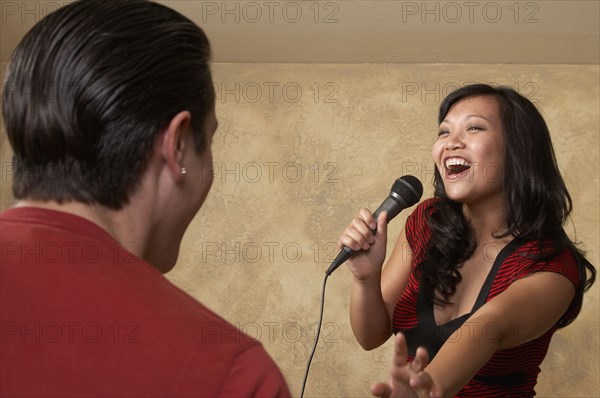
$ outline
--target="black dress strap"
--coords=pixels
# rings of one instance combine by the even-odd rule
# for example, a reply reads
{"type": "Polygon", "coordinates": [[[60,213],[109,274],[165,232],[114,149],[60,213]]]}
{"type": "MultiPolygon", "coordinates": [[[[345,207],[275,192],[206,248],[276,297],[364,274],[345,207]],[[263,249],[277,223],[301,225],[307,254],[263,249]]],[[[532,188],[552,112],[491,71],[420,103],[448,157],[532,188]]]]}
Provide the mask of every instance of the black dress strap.
{"type": "Polygon", "coordinates": [[[462,326],[467,319],[481,307],[485,304],[490,291],[497,274],[501,266],[509,255],[513,253],[523,245],[525,241],[519,238],[515,238],[510,242],[499,252],[470,312],[451,320],[447,323],[438,325],[435,321],[433,303],[433,297],[427,298],[425,292],[420,283],[417,299],[417,317],[418,323],[416,327],[402,331],[406,338],[409,356],[414,356],[416,352],[417,347],[425,347],[428,351],[430,359],[433,359],[439,350],[452,334],[462,326]]]}

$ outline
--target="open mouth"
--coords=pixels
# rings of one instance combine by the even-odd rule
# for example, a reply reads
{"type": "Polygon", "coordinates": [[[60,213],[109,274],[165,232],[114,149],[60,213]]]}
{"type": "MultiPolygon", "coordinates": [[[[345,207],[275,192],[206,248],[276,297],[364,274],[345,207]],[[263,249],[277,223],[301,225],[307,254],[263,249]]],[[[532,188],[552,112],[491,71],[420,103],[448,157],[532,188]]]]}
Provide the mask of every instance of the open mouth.
{"type": "Polygon", "coordinates": [[[471,168],[471,164],[465,160],[461,158],[448,158],[445,162],[448,177],[456,177],[467,171],[471,168]]]}

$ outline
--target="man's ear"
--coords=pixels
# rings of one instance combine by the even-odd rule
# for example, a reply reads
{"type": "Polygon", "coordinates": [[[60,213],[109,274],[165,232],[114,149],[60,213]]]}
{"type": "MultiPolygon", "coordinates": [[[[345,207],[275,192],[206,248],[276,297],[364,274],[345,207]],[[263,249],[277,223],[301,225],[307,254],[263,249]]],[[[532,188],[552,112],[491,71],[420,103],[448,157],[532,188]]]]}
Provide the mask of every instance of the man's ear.
{"type": "Polygon", "coordinates": [[[186,135],[192,131],[191,123],[192,117],[190,111],[182,111],[174,116],[164,131],[164,136],[162,142],[162,154],[164,159],[172,174],[177,181],[181,180],[183,176],[182,170],[184,170],[183,157],[185,151],[186,141],[186,135]]]}

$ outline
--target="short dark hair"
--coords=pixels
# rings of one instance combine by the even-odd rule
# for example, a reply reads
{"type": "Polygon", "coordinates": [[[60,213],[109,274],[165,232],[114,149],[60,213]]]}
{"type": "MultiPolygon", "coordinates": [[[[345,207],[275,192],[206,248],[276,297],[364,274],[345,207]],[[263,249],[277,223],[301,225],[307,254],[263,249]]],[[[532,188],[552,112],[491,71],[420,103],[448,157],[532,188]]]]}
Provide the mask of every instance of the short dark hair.
{"type": "Polygon", "coordinates": [[[209,42],[204,32],[192,21],[175,11],[159,4],[144,0],[82,0],[67,5],[50,14],[37,23],[21,41],[11,57],[3,89],[3,113],[6,130],[14,152],[13,161],[14,172],[13,193],[16,199],[75,201],[118,209],[127,203],[146,165],[156,136],[177,113],[187,109],[191,114],[196,150],[201,153],[205,144],[204,120],[215,104],[215,94],[209,63],[211,54],[209,42]]]}

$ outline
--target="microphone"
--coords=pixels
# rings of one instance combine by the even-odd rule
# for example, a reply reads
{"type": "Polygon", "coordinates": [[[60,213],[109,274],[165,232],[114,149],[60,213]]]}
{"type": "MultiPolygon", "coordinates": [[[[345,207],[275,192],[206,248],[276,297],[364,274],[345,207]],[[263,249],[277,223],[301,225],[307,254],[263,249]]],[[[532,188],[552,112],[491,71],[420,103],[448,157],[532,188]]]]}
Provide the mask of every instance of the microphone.
{"type": "MultiPolygon", "coordinates": [[[[423,188],[421,182],[415,177],[408,174],[397,179],[392,186],[390,194],[373,214],[376,222],[382,211],[387,211],[387,222],[390,221],[404,209],[410,207],[419,202],[423,192],[423,188]]],[[[326,272],[327,275],[331,275],[337,268],[352,256],[355,252],[344,245],[326,272]]],[[[376,229],[372,232],[376,234],[376,229]]]]}

